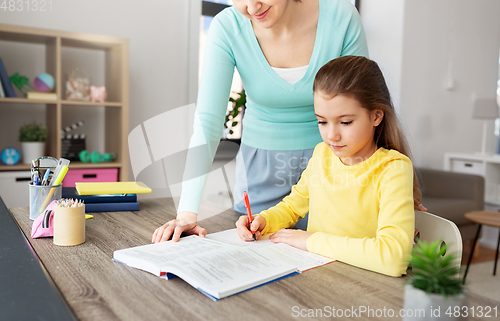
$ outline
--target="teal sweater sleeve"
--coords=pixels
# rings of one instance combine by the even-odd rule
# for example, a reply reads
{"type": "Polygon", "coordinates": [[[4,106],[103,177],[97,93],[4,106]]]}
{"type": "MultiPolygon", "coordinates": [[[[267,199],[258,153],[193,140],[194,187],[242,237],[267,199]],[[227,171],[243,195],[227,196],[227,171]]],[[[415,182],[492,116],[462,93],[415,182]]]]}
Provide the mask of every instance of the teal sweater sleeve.
{"type": "MultiPolygon", "coordinates": [[[[352,4],[346,0],[319,0],[320,12],[315,43],[309,66],[303,78],[291,85],[277,75],[267,61],[258,43],[250,21],[242,15],[233,7],[227,8],[215,17],[210,26],[205,49],[204,63],[199,88],[193,135],[190,142],[190,148],[208,143],[206,157],[202,158],[188,155],[188,163],[197,165],[197,172],[202,171],[208,173],[212,164],[215,150],[221,137],[234,69],[237,68],[247,95],[246,109],[243,124],[242,143],[255,148],[271,150],[297,150],[314,148],[321,140],[314,111],[312,86],[316,72],[326,63],[332,59],[346,55],[368,55],[365,36],[358,13],[352,4]]],[[[185,179],[182,185],[182,192],[178,211],[191,211],[197,213],[207,178],[206,175],[191,179],[185,179]]]]}

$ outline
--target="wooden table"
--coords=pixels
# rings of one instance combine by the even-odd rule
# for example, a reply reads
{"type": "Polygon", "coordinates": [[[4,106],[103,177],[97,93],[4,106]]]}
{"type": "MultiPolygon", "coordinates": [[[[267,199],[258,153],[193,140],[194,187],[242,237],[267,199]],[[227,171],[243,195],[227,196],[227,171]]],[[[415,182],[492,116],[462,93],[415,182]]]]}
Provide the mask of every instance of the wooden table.
{"type": "MultiPolygon", "coordinates": [[[[471,221],[479,224],[470,255],[465,273],[464,274],[463,282],[465,285],[465,282],[469,267],[472,259],[476,244],[478,240],[482,226],[485,225],[500,228],[500,212],[490,211],[473,211],[464,214],[466,218],[471,221]]],[[[498,255],[500,244],[500,235],[499,233],[495,258],[494,265],[493,275],[496,275],[496,271],[497,265],[498,255]]]]}
{"type": "MultiPolygon", "coordinates": [[[[294,320],[298,316],[309,316],[322,310],[324,318],[333,308],[358,314],[357,320],[402,320],[398,317],[390,318],[383,314],[391,310],[397,315],[403,306],[403,294],[404,278],[394,278],[336,262],[218,301],[214,302],[179,278],[166,281],[149,273],[128,267],[111,259],[115,250],[150,243],[153,230],[161,224],[174,217],[175,209],[172,199],[149,199],[140,201],[140,211],[130,212],[95,213],[94,218],[86,221],[86,243],[72,247],[60,247],[53,244],[51,238],[39,239],[27,238],[55,284],[78,319],[83,320],[218,320],[294,320]],[[380,317],[361,313],[363,308],[381,311],[380,317]]],[[[200,222],[211,233],[234,227],[235,215],[231,209],[200,222]]],[[[31,225],[27,208],[15,208],[10,210],[12,215],[26,235],[30,235],[31,225]]],[[[471,293],[468,306],[497,306],[499,303],[471,293]]],[[[214,205],[202,203],[202,210],[216,213],[219,209],[214,205]]]]}

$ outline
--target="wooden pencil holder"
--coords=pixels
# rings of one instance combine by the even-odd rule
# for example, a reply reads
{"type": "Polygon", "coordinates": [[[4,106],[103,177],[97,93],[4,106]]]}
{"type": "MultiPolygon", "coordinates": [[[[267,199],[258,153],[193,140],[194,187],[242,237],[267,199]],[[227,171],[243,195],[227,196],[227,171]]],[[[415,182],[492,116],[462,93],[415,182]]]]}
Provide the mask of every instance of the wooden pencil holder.
{"type": "Polygon", "coordinates": [[[54,219],[53,223],[54,229],[53,244],[61,246],[72,246],[81,244],[85,242],[85,205],[81,204],[80,206],[72,207],[62,207],[55,204],[54,211],[54,219]]]}

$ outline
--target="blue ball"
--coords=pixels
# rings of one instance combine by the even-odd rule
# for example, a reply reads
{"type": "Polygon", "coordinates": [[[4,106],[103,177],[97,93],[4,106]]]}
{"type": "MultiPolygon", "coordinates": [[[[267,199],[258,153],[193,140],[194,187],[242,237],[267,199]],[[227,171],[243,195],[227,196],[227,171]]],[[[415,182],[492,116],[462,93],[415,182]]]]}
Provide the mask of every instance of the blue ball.
{"type": "Polygon", "coordinates": [[[2,162],[6,165],[15,165],[19,162],[20,158],[20,154],[18,150],[12,147],[7,147],[2,150],[1,154],[1,158],[2,162]]]}
{"type": "Polygon", "coordinates": [[[33,82],[33,86],[37,92],[50,92],[54,89],[55,83],[54,79],[50,74],[44,73],[40,73],[42,74],[37,75],[34,80],[33,82]]]}

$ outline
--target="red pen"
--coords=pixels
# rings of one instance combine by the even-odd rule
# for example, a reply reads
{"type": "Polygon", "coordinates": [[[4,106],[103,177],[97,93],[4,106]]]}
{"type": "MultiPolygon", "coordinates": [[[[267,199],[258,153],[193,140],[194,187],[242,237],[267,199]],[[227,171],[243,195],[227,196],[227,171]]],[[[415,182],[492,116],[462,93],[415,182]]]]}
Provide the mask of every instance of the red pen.
{"type": "MultiPolygon", "coordinates": [[[[249,221],[249,225],[250,227],[253,221],[253,220],[252,216],[249,202],[248,195],[245,190],[245,192],[243,192],[243,194],[244,203],[247,213],[249,221]]],[[[254,241],[256,241],[256,238],[255,231],[250,231],[252,232],[254,241]]]]}

